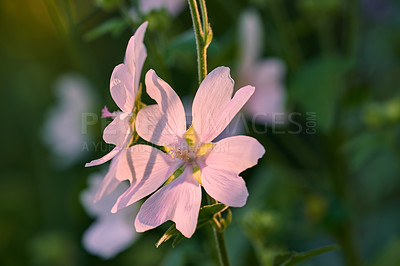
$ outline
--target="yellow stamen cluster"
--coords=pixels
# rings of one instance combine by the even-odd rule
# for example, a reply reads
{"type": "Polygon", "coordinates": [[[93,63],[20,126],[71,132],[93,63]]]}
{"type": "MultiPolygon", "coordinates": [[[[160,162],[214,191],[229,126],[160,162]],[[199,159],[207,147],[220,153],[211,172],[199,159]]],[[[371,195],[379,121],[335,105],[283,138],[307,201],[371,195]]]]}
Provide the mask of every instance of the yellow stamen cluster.
{"type": "MultiPolygon", "coordinates": [[[[186,142],[182,143],[178,143],[169,147],[163,147],[169,156],[175,159],[179,159],[188,163],[193,163],[193,174],[197,181],[201,184],[200,171],[198,166],[196,165],[195,160],[197,158],[205,155],[211,150],[215,143],[208,143],[203,145],[199,147],[198,146],[197,138],[192,126],[186,131],[186,142]]],[[[170,176],[164,185],[168,184],[175,179],[181,174],[182,174],[186,166],[184,165],[178,169],[175,173],[170,176]]]]}

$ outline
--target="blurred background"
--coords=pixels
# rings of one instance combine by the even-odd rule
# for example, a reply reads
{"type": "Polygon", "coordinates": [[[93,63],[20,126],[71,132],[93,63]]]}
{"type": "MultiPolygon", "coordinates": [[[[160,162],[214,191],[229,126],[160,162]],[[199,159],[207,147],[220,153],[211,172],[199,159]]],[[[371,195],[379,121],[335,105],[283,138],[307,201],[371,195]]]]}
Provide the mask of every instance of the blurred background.
{"type": "MultiPolygon", "coordinates": [[[[267,152],[258,165],[242,173],[250,194],[246,207],[233,210],[233,220],[226,232],[227,247],[233,265],[268,265],[273,257],[285,251],[301,252],[337,243],[341,248],[315,257],[301,265],[400,265],[400,85],[400,29],[399,2],[394,0],[296,0],[239,0],[233,1],[216,0],[207,2],[210,22],[214,33],[213,41],[208,50],[208,70],[221,65],[229,66],[237,86],[251,84],[256,86],[257,94],[224,134],[242,133],[254,136],[265,146],[267,152]]],[[[124,250],[105,259],[83,248],[82,237],[93,222],[102,218],[82,205],[82,191],[88,191],[89,177],[106,171],[108,165],[84,169],[84,163],[108,153],[113,148],[102,141],[102,131],[110,120],[100,118],[102,107],[107,105],[111,112],[118,110],[109,93],[109,80],[114,66],[122,63],[129,38],[143,21],[150,21],[145,39],[148,55],[142,74],[152,68],[177,91],[184,100],[191,102],[197,89],[197,77],[195,41],[187,1],[71,0],[22,0],[0,2],[1,113],[2,123],[1,138],[2,142],[0,182],[0,265],[217,265],[210,226],[204,227],[174,248],[168,242],[155,249],[155,244],[171,223],[128,239],[124,250]]],[[[134,216],[130,216],[129,224],[133,227],[134,216]]],[[[146,94],[143,101],[152,103],[146,94]]]]}

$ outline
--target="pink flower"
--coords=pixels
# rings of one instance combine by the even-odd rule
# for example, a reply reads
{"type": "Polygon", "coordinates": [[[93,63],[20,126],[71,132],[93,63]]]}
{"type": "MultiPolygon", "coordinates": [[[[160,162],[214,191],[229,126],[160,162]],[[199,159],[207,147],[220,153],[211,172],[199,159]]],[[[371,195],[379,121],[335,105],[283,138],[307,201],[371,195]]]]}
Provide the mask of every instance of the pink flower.
{"type": "Polygon", "coordinates": [[[262,40],[263,36],[262,24],[257,13],[253,11],[246,11],[242,17],[240,25],[240,36],[242,52],[242,57],[239,72],[239,84],[253,84],[257,89],[254,96],[249,100],[244,109],[246,114],[259,123],[277,123],[281,117],[275,117],[276,114],[284,114],[285,94],[283,80],[285,73],[285,65],[283,61],[277,58],[269,58],[260,60],[263,44],[262,40]]]}
{"type": "Polygon", "coordinates": [[[103,133],[103,138],[106,143],[114,144],[115,148],[110,152],[101,158],[90,162],[85,165],[87,167],[102,164],[113,159],[108,172],[94,200],[98,200],[104,195],[112,191],[121,181],[125,180],[127,176],[131,176],[129,167],[126,161],[126,152],[125,148],[128,146],[133,132],[131,124],[132,114],[138,89],[142,67],[147,56],[147,52],[143,42],[144,35],[148,24],[146,21],[138,28],[136,32],[129,41],[126,52],[124,63],[115,67],[111,76],[110,85],[110,89],[111,95],[115,102],[122,111],[110,113],[107,108],[103,109],[103,117],[113,117],[114,119],[105,129],[103,133]]]}
{"type": "Polygon", "coordinates": [[[91,253],[106,259],[113,257],[131,245],[136,239],[138,235],[132,230],[131,217],[137,213],[137,209],[135,205],[129,207],[120,212],[113,214],[110,211],[118,196],[119,196],[127,189],[128,185],[124,183],[122,183],[111,193],[95,203],[93,202],[96,192],[102,184],[103,174],[94,174],[89,179],[89,187],[81,193],[81,202],[87,213],[96,220],[85,232],[82,239],[83,246],[91,253]]]}
{"type": "Polygon", "coordinates": [[[175,179],[164,186],[147,199],[140,209],[135,221],[136,231],[141,232],[154,228],[169,220],[174,221],[178,230],[187,237],[191,237],[195,230],[201,201],[201,184],[209,195],[220,202],[233,207],[240,207],[245,205],[248,195],[245,182],[239,173],[256,164],[258,159],[262,157],[265,151],[261,144],[253,138],[245,136],[237,136],[224,139],[215,143],[209,143],[219,135],[248,100],[256,88],[249,86],[239,89],[232,99],[234,83],[229,74],[229,68],[220,67],[210,72],[199,87],[192,106],[192,126],[187,130],[184,108],[181,101],[175,91],[152,70],[148,71],[145,78],[147,93],[158,103],[141,109],[136,120],[137,133],[144,139],[157,145],[166,147],[167,153],[146,145],[135,145],[128,149],[127,153],[131,154],[134,173],[132,184],[128,190],[120,196],[112,209],[115,212],[133,203],[155,191],[177,170],[183,173],[175,179]]]}

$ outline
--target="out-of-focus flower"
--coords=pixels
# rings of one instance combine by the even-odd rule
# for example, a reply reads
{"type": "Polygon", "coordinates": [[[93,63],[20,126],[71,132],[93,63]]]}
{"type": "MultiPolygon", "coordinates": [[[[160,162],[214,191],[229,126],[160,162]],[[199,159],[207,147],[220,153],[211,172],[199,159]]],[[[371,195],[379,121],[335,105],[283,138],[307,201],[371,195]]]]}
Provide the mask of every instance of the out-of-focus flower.
{"type": "Polygon", "coordinates": [[[103,138],[106,143],[114,144],[115,148],[110,152],[101,158],[90,162],[85,165],[87,167],[102,164],[112,159],[109,170],[94,200],[99,200],[102,196],[111,192],[121,181],[125,180],[131,175],[126,151],[126,147],[128,146],[133,133],[132,126],[134,122],[132,117],[135,104],[136,95],[138,91],[141,72],[144,62],[147,56],[147,52],[143,42],[144,35],[148,24],[146,21],[138,28],[136,32],[129,41],[126,52],[124,63],[115,67],[111,76],[110,85],[110,89],[111,95],[115,102],[122,111],[110,113],[106,107],[102,111],[103,117],[113,117],[114,119],[105,129],[103,133],[103,138]]]}
{"type": "Polygon", "coordinates": [[[81,202],[87,213],[96,220],[85,232],[82,239],[83,245],[90,253],[94,254],[106,259],[113,257],[130,246],[136,239],[138,235],[133,231],[132,218],[137,212],[137,207],[133,205],[115,214],[111,213],[110,211],[117,198],[127,189],[128,185],[124,183],[120,183],[118,187],[111,193],[95,203],[94,202],[95,195],[101,185],[104,174],[94,174],[89,179],[89,188],[81,193],[81,202]]]}
{"type": "Polygon", "coordinates": [[[233,207],[240,207],[245,205],[248,195],[245,182],[239,173],[250,167],[254,166],[263,155],[265,151],[261,144],[253,138],[245,136],[237,136],[224,139],[216,143],[211,143],[224,129],[248,100],[254,92],[255,88],[251,86],[246,86],[238,90],[232,99],[234,83],[229,74],[229,68],[219,67],[208,74],[201,84],[196,94],[192,107],[192,126],[186,131],[186,119],[183,105],[175,91],[152,70],[147,73],[145,79],[147,93],[158,103],[143,108],[139,111],[136,123],[137,132],[143,139],[160,146],[165,146],[167,153],[162,152],[153,147],[145,145],[135,145],[127,150],[134,159],[132,163],[135,170],[135,181],[127,191],[119,197],[111,212],[115,212],[150,194],[158,188],[174,173],[176,178],[169,182],[144,202],[136,218],[135,223],[136,231],[141,232],[154,228],[169,220],[174,221],[178,230],[186,237],[191,237],[195,230],[201,202],[201,184],[208,194],[220,202],[233,207]]]}
{"type": "Polygon", "coordinates": [[[179,14],[185,6],[187,2],[188,1],[182,0],[140,0],[139,3],[140,8],[141,12],[145,13],[149,13],[151,10],[155,10],[165,8],[171,15],[175,16],[179,14]]]}
{"type": "Polygon", "coordinates": [[[262,52],[263,42],[262,25],[259,17],[255,11],[246,11],[242,16],[240,25],[241,55],[242,56],[239,68],[239,76],[238,85],[251,84],[257,88],[254,94],[245,106],[244,111],[252,120],[258,123],[272,123],[276,122],[275,117],[276,114],[280,114],[284,113],[285,95],[283,80],[285,73],[285,65],[280,59],[276,58],[260,59],[262,52]]]}
{"type": "Polygon", "coordinates": [[[56,165],[62,167],[66,167],[81,160],[84,155],[82,151],[84,144],[90,140],[90,136],[85,132],[82,131],[82,114],[87,113],[92,109],[97,98],[87,80],[80,76],[75,74],[69,74],[59,78],[55,87],[55,91],[58,103],[49,111],[43,127],[42,136],[43,141],[56,156],[58,160],[56,165]]]}

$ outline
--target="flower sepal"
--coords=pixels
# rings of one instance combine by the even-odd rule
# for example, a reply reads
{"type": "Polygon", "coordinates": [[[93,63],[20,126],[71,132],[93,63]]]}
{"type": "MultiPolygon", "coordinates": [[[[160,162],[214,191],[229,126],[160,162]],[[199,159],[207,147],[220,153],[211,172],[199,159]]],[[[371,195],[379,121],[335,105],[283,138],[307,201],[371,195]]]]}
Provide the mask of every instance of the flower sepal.
{"type": "Polygon", "coordinates": [[[139,136],[136,130],[135,125],[136,118],[138,113],[142,108],[146,107],[146,104],[141,101],[142,89],[142,83],[140,83],[135,99],[134,106],[132,111],[132,115],[130,121],[132,131],[132,135],[130,140],[126,148],[130,147],[131,146],[137,142],[139,138],[139,136]]]}
{"type": "MultiPolygon", "coordinates": [[[[200,228],[210,222],[214,226],[218,226],[219,229],[217,230],[224,230],[230,222],[231,212],[228,208],[230,208],[227,205],[220,203],[210,205],[206,205],[200,208],[196,230],[200,228]],[[223,220],[226,222],[221,222],[220,215],[226,210],[228,210],[228,216],[223,220]],[[219,225],[223,225],[224,226],[219,226],[219,225]]],[[[157,248],[163,243],[174,237],[174,239],[172,243],[172,247],[174,247],[182,241],[185,237],[180,231],[176,229],[176,225],[174,223],[164,234],[156,244],[155,244],[157,248]]]]}
{"type": "MultiPolygon", "coordinates": [[[[147,105],[141,101],[142,91],[142,83],[140,83],[135,99],[134,107],[136,111],[136,116],[137,114],[140,110],[141,109],[145,107],[147,105]]],[[[134,111],[133,113],[135,113],[134,111]]]]}
{"type": "Polygon", "coordinates": [[[232,211],[228,208],[225,209],[214,216],[210,224],[220,232],[222,232],[228,227],[231,222],[232,216],[232,211]],[[222,215],[222,211],[223,213],[226,209],[227,213],[225,219],[222,215]]]}

